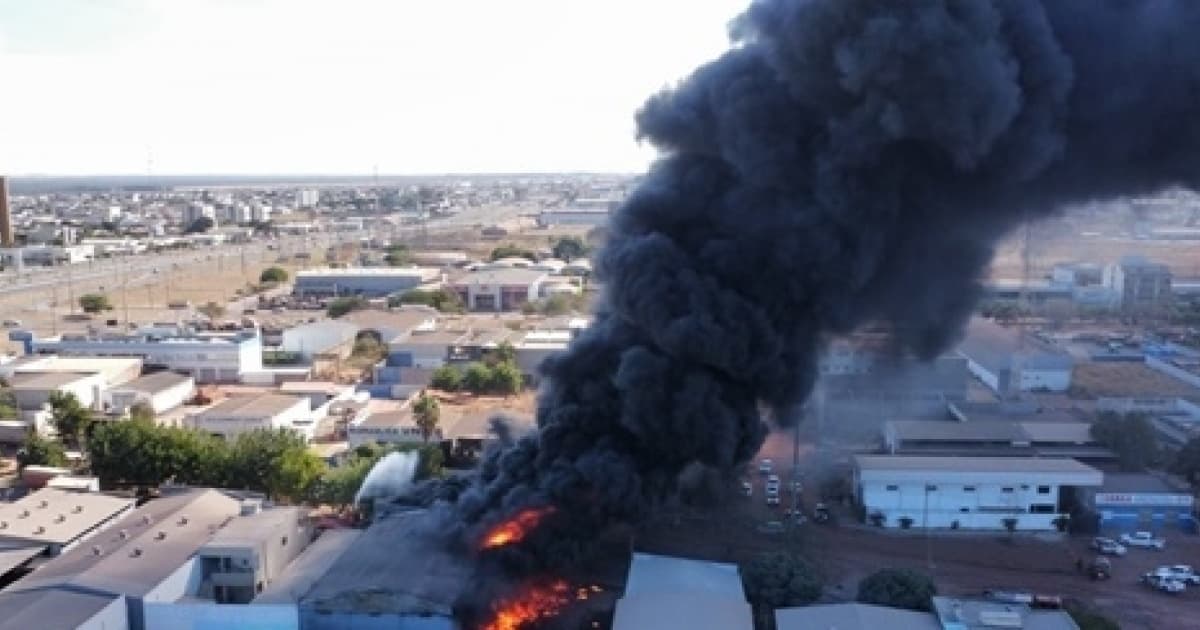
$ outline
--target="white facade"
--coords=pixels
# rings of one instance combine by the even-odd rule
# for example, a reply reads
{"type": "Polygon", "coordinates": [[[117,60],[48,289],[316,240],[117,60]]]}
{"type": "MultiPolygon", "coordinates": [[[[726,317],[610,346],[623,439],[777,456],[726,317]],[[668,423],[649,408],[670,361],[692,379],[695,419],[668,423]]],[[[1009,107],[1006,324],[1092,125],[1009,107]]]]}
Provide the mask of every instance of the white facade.
{"type": "MultiPolygon", "coordinates": [[[[350,448],[371,444],[389,445],[396,444],[417,444],[425,442],[420,430],[416,425],[410,412],[406,410],[397,412],[382,412],[366,415],[347,426],[347,438],[350,448]]],[[[430,442],[439,442],[442,438],[441,428],[434,430],[430,442]]]]}
{"type": "Polygon", "coordinates": [[[312,207],[317,205],[319,201],[319,191],[314,189],[302,189],[297,191],[296,196],[296,203],[297,207],[312,207]]]}
{"type": "Polygon", "coordinates": [[[84,407],[91,409],[100,409],[105,391],[105,382],[101,374],[85,374],[71,375],[72,379],[68,381],[66,377],[62,377],[60,382],[55,383],[52,381],[59,379],[59,375],[51,373],[38,375],[28,375],[32,380],[22,378],[13,383],[12,392],[19,409],[32,411],[41,409],[49,403],[50,396],[57,392],[73,395],[84,407]],[[46,385],[39,385],[39,381],[46,381],[46,385]]]}
{"type": "Polygon", "coordinates": [[[1034,391],[1045,390],[1055,392],[1066,392],[1071,386],[1072,369],[1051,368],[1047,369],[1031,368],[1023,368],[1018,371],[1020,391],[1034,391]]]}
{"type": "Polygon", "coordinates": [[[156,365],[193,376],[197,383],[238,382],[244,372],[262,371],[262,339],[256,332],[236,335],[183,336],[171,338],[155,338],[146,336],[112,337],[63,336],[55,338],[30,340],[27,344],[27,353],[52,354],[71,356],[116,356],[141,357],[147,365],[156,365]]]}
{"type": "Polygon", "coordinates": [[[256,397],[248,397],[229,399],[207,410],[189,417],[186,422],[189,427],[231,440],[243,433],[261,429],[271,430],[283,428],[295,430],[307,439],[311,438],[314,427],[313,417],[309,399],[289,396],[267,395],[256,397]]]}
{"type": "Polygon", "coordinates": [[[1015,519],[1017,531],[1055,530],[1054,522],[1060,515],[1060,491],[1063,486],[1099,486],[1103,480],[1102,473],[1077,461],[1066,459],[981,457],[858,456],[856,464],[855,488],[869,523],[882,518],[882,527],[902,528],[907,521],[913,528],[924,528],[1004,530],[1006,519],[1015,519]]]}
{"type": "Polygon", "coordinates": [[[115,388],[109,392],[109,396],[111,411],[118,414],[125,414],[131,406],[140,402],[148,404],[157,415],[180,406],[195,393],[195,380],[190,377],[185,377],[178,383],[153,391],[147,391],[137,388],[135,383],[115,388]]]}
{"type": "Polygon", "coordinates": [[[313,355],[328,351],[341,345],[353,342],[360,328],[355,324],[345,321],[337,320],[327,320],[296,326],[283,331],[282,336],[281,350],[302,355],[306,359],[311,359],[313,355]]]}

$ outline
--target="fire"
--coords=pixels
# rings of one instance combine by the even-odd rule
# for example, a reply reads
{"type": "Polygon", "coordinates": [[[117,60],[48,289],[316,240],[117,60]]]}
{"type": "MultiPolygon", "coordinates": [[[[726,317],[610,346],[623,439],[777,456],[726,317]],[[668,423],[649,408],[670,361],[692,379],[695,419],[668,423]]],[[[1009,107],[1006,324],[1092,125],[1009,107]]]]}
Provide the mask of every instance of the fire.
{"type": "Polygon", "coordinates": [[[601,587],[594,585],[572,588],[565,580],[554,580],[547,583],[527,585],[512,597],[495,602],[492,607],[495,617],[480,630],[521,630],[538,621],[556,616],[569,604],[576,601],[586,601],[592,594],[601,592],[601,587]]]}
{"type": "Polygon", "coordinates": [[[553,506],[543,508],[529,508],[522,510],[507,520],[500,523],[487,532],[480,546],[484,549],[500,547],[519,542],[525,538],[529,532],[538,526],[542,519],[554,512],[553,506]]]}

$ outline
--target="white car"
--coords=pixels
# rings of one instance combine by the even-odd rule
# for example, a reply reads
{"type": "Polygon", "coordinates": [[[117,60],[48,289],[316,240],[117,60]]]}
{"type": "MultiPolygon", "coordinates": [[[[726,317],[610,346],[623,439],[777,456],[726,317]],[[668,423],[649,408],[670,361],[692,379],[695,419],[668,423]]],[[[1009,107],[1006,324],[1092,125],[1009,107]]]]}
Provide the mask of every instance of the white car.
{"type": "Polygon", "coordinates": [[[16,328],[22,326],[22,322],[20,320],[12,319],[5,319],[2,324],[4,328],[16,328]]]}
{"type": "Polygon", "coordinates": [[[742,492],[745,496],[749,497],[753,495],[753,484],[749,481],[742,481],[742,492]]]}
{"type": "Polygon", "coordinates": [[[1091,547],[1099,553],[1103,555],[1123,556],[1127,553],[1127,548],[1116,541],[1109,538],[1098,537],[1093,539],[1091,547]]]}
{"type": "Polygon", "coordinates": [[[767,482],[773,485],[779,485],[780,479],[777,474],[769,474],[767,478],[767,482]]]}
{"type": "Polygon", "coordinates": [[[780,496],[776,493],[768,493],[766,496],[766,504],[770,506],[776,506],[780,505],[780,496]]]}
{"type": "Polygon", "coordinates": [[[1120,543],[1130,547],[1137,547],[1146,549],[1163,550],[1165,547],[1165,539],[1155,538],[1151,532],[1142,531],[1122,534],[1119,539],[1120,543]]]}
{"type": "Polygon", "coordinates": [[[1164,592],[1174,594],[1182,593],[1186,590],[1186,586],[1183,581],[1161,575],[1152,572],[1143,574],[1141,581],[1154,589],[1164,592]]]}
{"type": "Polygon", "coordinates": [[[760,474],[766,475],[771,473],[773,468],[773,463],[771,459],[763,459],[760,461],[759,470],[758,468],[760,474]]]}
{"type": "Polygon", "coordinates": [[[1163,578],[1177,580],[1189,585],[1200,585],[1200,575],[1197,575],[1190,565],[1173,565],[1159,567],[1153,571],[1153,575],[1163,578]]]}

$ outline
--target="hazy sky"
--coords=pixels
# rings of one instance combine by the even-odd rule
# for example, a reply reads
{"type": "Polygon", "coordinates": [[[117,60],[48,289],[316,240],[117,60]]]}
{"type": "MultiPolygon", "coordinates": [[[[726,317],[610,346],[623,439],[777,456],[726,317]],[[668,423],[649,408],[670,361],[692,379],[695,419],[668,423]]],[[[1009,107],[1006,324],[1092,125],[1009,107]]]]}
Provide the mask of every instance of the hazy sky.
{"type": "Polygon", "coordinates": [[[0,0],[0,70],[4,85],[0,103],[0,173],[25,174],[364,173],[502,172],[585,170],[641,171],[654,153],[634,141],[633,112],[649,94],[684,77],[691,68],[727,49],[727,23],[749,0],[0,0]]]}

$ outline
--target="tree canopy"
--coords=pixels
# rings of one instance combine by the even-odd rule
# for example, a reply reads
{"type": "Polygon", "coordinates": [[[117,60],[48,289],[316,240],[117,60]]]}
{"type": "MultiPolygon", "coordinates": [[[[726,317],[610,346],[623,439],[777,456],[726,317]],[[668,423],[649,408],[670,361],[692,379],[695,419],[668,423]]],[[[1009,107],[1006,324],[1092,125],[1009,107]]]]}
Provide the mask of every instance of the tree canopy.
{"type": "Polygon", "coordinates": [[[740,568],[746,598],[754,607],[756,616],[772,616],[776,608],[807,605],[819,599],[823,590],[823,579],[814,566],[795,554],[784,552],[773,552],[760,555],[740,568]]]}
{"type": "Polygon", "coordinates": [[[1149,420],[1143,414],[1131,414],[1121,415],[1114,412],[1101,412],[1091,427],[1091,433],[1097,442],[1113,451],[1117,456],[1122,469],[1128,471],[1141,471],[1154,464],[1160,459],[1160,453],[1156,432],[1149,420]]]}
{"type": "Polygon", "coordinates": [[[515,257],[524,258],[534,262],[537,262],[537,254],[530,250],[513,244],[505,244],[494,248],[488,259],[493,262],[505,258],[515,257]]]}
{"type": "Polygon", "coordinates": [[[79,301],[80,308],[86,313],[98,313],[103,311],[112,310],[112,306],[107,296],[103,294],[90,293],[80,296],[79,301]]]}
{"type": "Polygon", "coordinates": [[[213,219],[209,217],[203,216],[196,219],[187,226],[184,231],[184,234],[192,234],[203,233],[208,231],[215,227],[215,223],[213,219]]]}
{"type": "Polygon", "coordinates": [[[570,262],[572,260],[586,256],[588,252],[588,248],[582,239],[577,237],[567,236],[559,239],[554,245],[552,249],[554,257],[570,262]]]}
{"type": "Polygon", "coordinates": [[[285,282],[288,280],[289,276],[288,272],[283,268],[276,266],[272,266],[263,270],[260,275],[260,282],[285,282]]]}
{"type": "Polygon", "coordinates": [[[389,299],[389,306],[395,306],[406,304],[424,305],[432,307],[443,313],[461,313],[465,311],[465,306],[457,292],[444,288],[435,290],[413,289],[401,295],[389,299]]]}
{"type": "Polygon", "coordinates": [[[1174,457],[1170,465],[1170,470],[1175,474],[1182,476],[1195,486],[1200,485],[1200,438],[1191,438],[1174,457]]]}
{"type": "Polygon", "coordinates": [[[857,601],[864,603],[921,611],[931,610],[933,596],[937,594],[936,587],[930,576],[908,569],[883,569],[872,574],[860,581],[858,588],[857,601]]]}
{"type": "Polygon", "coordinates": [[[440,420],[440,406],[438,400],[427,393],[423,392],[413,406],[414,421],[421,432],[424,441],[428,443],[436,431],[440,420]]]}
{"type": "Polygon", "coordinates": [[[341,317],[351,312],[366,309],[369,305],[366,299],[359,296],[352,296],[334,299],[329,305],[327,309],[328,317],[335,318],[341,317]]]}
{"type": "Polygon", "coordinates": [[[88,433],[94,420],[91,411],[82,405],[74,394],[56,391],[50,394],[48,401],[51,408],[51,422],[62,440],[69,444],[78,444],[83,436],[88,433]]]}
{"type": "Polygon", "coordinates": [[[463,378],[462,372],[453,366],[445,365],[438,368],[433,372],[431,380],[431,386],[436,389],[449,392],[458,391],[462,385],[463,378]]]}
{"type": "Polygon", "coordinates": [[[19,467],[23,469],[27,466],[34,465],[60,467],[66,466],[67,460],[64,447],[59,443],[42,437],[35,431],[30,431],[25,443],[18,451],[16,457],[19,467]]]}
{"type": "Polygon", "coordinates": [[[410,264],[412,260],[412,256],[410,251],[406,245],[402,244],[397,244],[388,248],[383,260],[390,266],[396,267],[410,264]]]}

